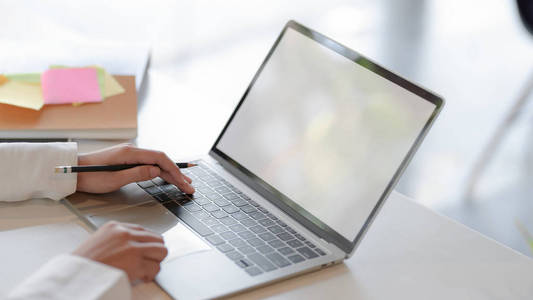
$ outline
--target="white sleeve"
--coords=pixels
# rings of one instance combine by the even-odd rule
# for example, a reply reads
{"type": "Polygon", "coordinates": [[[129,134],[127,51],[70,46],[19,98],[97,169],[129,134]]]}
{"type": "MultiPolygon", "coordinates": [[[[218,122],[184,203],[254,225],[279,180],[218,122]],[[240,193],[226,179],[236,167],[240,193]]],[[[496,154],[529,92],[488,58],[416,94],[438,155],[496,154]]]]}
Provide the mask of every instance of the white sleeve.
{"type": "Polygon", "coordinates": [[[112,300],[131,299],[131,287],[125,273],[121,270],[74,255],[69,255],[65,254],[52,259],[35,273],[20,284],[8,295],[8,300],[26,300],[33,299],[62,300],[73,299],[92,300],[96,299],[101,300],[112,300]]]}
{"type": "Polygon", "coordinates": [[[77,180],[77,174],[58,174],[54,172],[54,167],[62,165],[77,165],[77,143],[0,143],[0,201],[16,201],[25,200],[33,198],[50,198],[55,200],[59,200],[64,197],[75,192],[77,180]]]}

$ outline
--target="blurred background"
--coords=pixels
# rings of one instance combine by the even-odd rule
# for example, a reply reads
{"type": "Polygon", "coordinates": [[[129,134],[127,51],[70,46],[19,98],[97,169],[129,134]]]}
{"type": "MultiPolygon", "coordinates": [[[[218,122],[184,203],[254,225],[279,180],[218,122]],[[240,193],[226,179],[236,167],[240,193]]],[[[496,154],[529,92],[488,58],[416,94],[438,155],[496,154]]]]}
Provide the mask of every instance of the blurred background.
{"type": "Polygon", "coordinates": [[[526,94],[533,84],[533,37],[521,21],[516,1],[506,0],[447,1],[427,0],[394,0],[368,1],[356,0],[234,1],[173,1],[163,0],[141,1],[54,1],[1,0],[0,18],[4,27],[0,31],[0,69],[18,49],[44,53],[59,48],[105,46],[148,47],[152,50],[149,65],[139,92],[139,136],[136,142],[141,146],[162,149],[177,157],[207,152],[286,21],[293,19],[323,33],[401,75],[443,96],[447,103],[441,115],[398,184],[397,189],[422,204],[454,219],[526,255],[533,256],[533,161],[533,95],[526,94]],[[188,111],[179,110],[186,105],[188,111]]]}

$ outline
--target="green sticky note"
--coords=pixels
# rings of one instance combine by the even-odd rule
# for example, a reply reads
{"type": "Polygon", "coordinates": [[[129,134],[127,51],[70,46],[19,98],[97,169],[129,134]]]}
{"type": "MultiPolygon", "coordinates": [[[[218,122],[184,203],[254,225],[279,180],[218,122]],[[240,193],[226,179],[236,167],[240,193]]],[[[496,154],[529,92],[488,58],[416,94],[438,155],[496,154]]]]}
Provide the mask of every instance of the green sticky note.
{"type": "Polygon", "coordinates": [[[41,81],[41,74],[39,73],[22,73],[18,74],[5,74],[5,77],[12,81],[18,81],[28,83],[40,83],[41,81]]]}

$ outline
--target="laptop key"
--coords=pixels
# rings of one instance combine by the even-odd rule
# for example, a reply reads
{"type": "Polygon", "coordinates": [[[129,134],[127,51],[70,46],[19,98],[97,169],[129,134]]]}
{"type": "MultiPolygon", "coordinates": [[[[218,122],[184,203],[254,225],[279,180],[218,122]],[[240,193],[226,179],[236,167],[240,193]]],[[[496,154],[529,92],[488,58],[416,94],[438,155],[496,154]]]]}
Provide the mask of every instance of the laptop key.
{"type": "Polygon", "coordinates": [[[211,201],[209,199],[201,197],[196,197],[193,199],[197,204],[201,205],[205,205],[209,203],[211,203],[211,201]]]}
{"type": "Polygon", "coordinates": [[[172,199],[165,194],[162,193],[162,194],[153,195],[153,197],[157,199],[160,202],[164,202],[172,200],[172,199]]]}
{"type": "Polygon", "coordinates": [[[291,227],[287,226],[285,229],[289,232],[293,234],[294,234],[298,233],[293,229],[291,227]]]}
{"type": "Polygon", "coordinates": [[[267,212],[268,214],[268,210],[263,207],[258,207],[258,210],[266,214],[267,212]]]}
{"type": "Polygon", "coordinates": [[[178,190],[174,185],[170,184],[165,184],[167,185],[163,185],[158,188],[162,189],[164,192],[169,193],[170,193],[178,191],[178,190]]]}
{"type": "Polygon", "coordinates": [[[262,233],[268,231],[263,227],[258,225],[254,225],[256,226],[249,227],[250,230],[257,234],[262,233]]]}
{"type": "Polygon", "coordinates": [[[162,193],[162,190],[160,189],[156,186],[151,186],[153,187],[146,188],[145,191],[149,193],[149,194],[153,196],[154,195],[162,193]]]}
{"type": "Polygon", "coordinates": [[[231,200],[234,205],[239,207],[247,205],[248,203],[247,201],[240,198],[235,199],[231,200]]]}
{"type": "Polygon", "coordinates": [[[243,225],[239,224],[235,224],[228,227],[234,232],[238,232],[237,233],[247,230],[243,225]]]}
{"type": "MultiPolygon", "coordinates": [[[[252,200],[248,200],[249,203],[253,206],[257,207],[260,205],[258,203],[252,200]]],[[[241,197],[243,197],[242,195],[241,197]]]]}
{"type": "Polygon", "coordinates": [[[214,216],[214,217],[219,219],[222,218],[226,217],[229,215],[225,212],[220,210],[215,211],[211,212],[212,216],[214,216]]]}
{"type": "Polygon", "coordinates": [[[258,221],[261,225],[265,226],[265,227],[274,225],[274,221],[273,221],[269,219],[261,219],[263,220],[258,220],[258,221]]]}
{"type": "Polygon", "coordinates": [[[290,265],[291,263],[281,255],[279,253],[273,252],[275,253],[271,253],[264,255],[273,262],[274,262],[274,264],[281,268],[282,267],[284,267],[290,265]]]}
{"type": "Polygon", "coordinates": [[[231,216],[236,219],[239,220],[245,219],[248,218],[246,214],[242,212],[238,211],[239,212],[232,213],[231,216]]]}
{"type": "Polygon", "coordinates": [[[228,226],[229,226],[239,223],[236,220],[228,216],[229,217],[226,217],[219,219],[220,222],[228,226]]]}
{"type": "Polygon", "coordinates": [[[281,240],[286,241],[293,239],[293,236],[290,234],[286,232],[282,233],[277,235],[281,240]]]}
{"type": "Polygon", "coordinates": [[[247,246],[246,242],[243,240],[239,238],[236,238],[229,241],[229,243],[235,247],[238,247],[236,248],[247,246]]]}
{"type": "Polygon", "coordinates": [[[322,256],[326,255],[326,253],[322,250],[319,248],[315,248],[317,249],[314,249],[318,254],[322,256]]]}
{"type": "Polygon", "coordinates": [[[245,231],[239,232],[238,235],[242,238],[247,240],[248,239],[255,238],[255,234],[252,232],[247,230],[245,231]]]}
{"type": "Polygon", "coordinates": [[[223,197],[229,200],[236,199],[240,198],[239,197],[237,194],[233,193],[226,193],[228,194],[223,194],[223,197]]]}
{"type": "Polygon", "coordinates": [[[302,247],[302,248],[295,249],[304,256],[309,259],[314,258],[319,256],[313,251],[310,248],[306,247],[302,247]]]}
{"type": "Polygon", "coordinates": [[[251,227],[257,225],[257,222],[249,218],[246,218],[239,221],[244,225],[248,227],[251,227]]]}
{"type": "Polygon", "coordinates": [[[305,237],[304,237],[301,235],[297,233],[293,235],[299,240],[302,241],[306,241],[305,237]]]}
{"type": "Polygon", "coordinates": [[[222,196],[216,193],[210,193],[208,194],[204,194],[206,198],[207,198],[213,201],[218,199],[222,199],[222,196]]]}
{"type": "Polygon", "coordinates": [[[214,232],[219,233],[227,231],[228,229],[227,227],[221,224],[217,224],[219,225],[215,225],[210,227],[214,232]]]}
{"type": "Polygon", "coordinates": [[[211,217],[208,219],[206,219],[202,220],[203,223],[208,226],[212,226],[220,224],[221,223],[217,220],[211,217]]]}
{"type": "Polygon", "coordinates": [[[245,205],[239,208],[244,211],[244,212],[249,214],[250,213],[258,211],[252,206],[248,204],[249,205],[245,205]]]}
{"type": "Polygon", "coordinates": [[[296,254],[294,255],[288,256],[287,258],[293,263],[297,263],[301,262],[305,260],[301,255],[296,254]]]}
{"type": "Polygon", "coordinates": [[[238,237],[235,233],[230,231],[225,231],[227,232],[220,233],[220,235],[223,239],[227,240],[231,240],[234,239],[238,237]]]}
{"type": "Polygon", "coordinates": [[[163,205],[168,209],[195,231],[202,236],[207,236],[213,234],[213,231],[208,227],[195,218],[181,206],[173,202],[167,202],[163,205]]]}
{"type": "Polygon", "coordinates": [[[295,248],[303,246],[303,245],[304,244],[299,241],[295,239],[293,240],[287,241],[286,243],[293,248],[295,248]]]}
{"type": "Polygon", "coordinates": [[[203,211],[198,211],[191,214],[196,218],[202,220],[213,219],[209,214],[203,211]]]}
{"type": "Polygon", "coordinates": [[[260,253],[265,254],[270,253],[275,251],[274,248],[271,247],[267,245],[261,245],[263,246],[259,246],[256,248],[260,253]]]}
{"type": "Polygon", "coordinates": [[[246,246],[239,247],[238,250],[245,255],[246,255],[256,252],[254,248],[250,246],[246,245],[246,246]]]}
{"type": "Polygon", "coordinates": [[[278,225],[283,226],[281,227],[286,227],[287,225],[287,224],[280,220],[277,220],[278,225]]]}
{"type": "Polygon", "coordinates": [[[258,220],[265,219],[265,215],[260,212],[256,211],[257,212],[253,212],[249,214],[250,217],[256,220],[258,220]]]}
{"type": "Polygon", "coordinates": [[[251,245],[255,247],[257,247],[263,245],[264,245],[264,241],[263,240],[256,237],[252,237],[254,238],[247,239],[247,242],[251,245]]]}
{"type": "Polygon", "coordinates": [[[244,269],[250,276],[255,276],[259,275],[263,273],[257,266],[252,266],[244,269]]]}
{"type": "Polygon", "coordinates": [[[280,248],[285,246],[285,245],[281,240],[277,239],[274,240],[270,241],[269,240],[268,244],[275,248],[280,248]]]}
{"type": "Polygon", "coordinates": [[[211,212],[213,212],[219,210],[220,208],[216,205],[212,203],[210,203],[203,206],[203,207],[206,211],[211,212]]]}
{"type": "Polygon", "coordinates": [[[277,267],[275,266],[268,260],[260,254],[256,253],[250,255],[248,255],[248,258],[263,270],[267,272],[270,271],[277,269],[277,267]]]}
{"type": "Polygon", "coordinates": [[[207,185],[211,187],[216,189],[218,187],[222,186],[223,184],[219,181],[215,179],[216,180],[211,180],[206,182],[207,185]]]}
{"type": "Polygon", "coordinates": [[[189,202],[190,200],[186,195],[180,192],[174,192],[170,193],[167,193],[167,197],[168,196],[173,200],[174,200],[179,203],[182,204],[189,202]]]}
{"type": "Polygon", "coordinates": [[[276,238],[273,234],[269,232],[264,232],[266,233],[262,233],[258,235],[259,237],[265,241],[275,240],[274,239],[276,238]]]}
{"type": "Polygon", "coordinates": [[[211,236],[207,236],[206,239],[207,240],[212,244],[216,246],[217,245],[219,245],[225,243],[223,239],[220,236],[216,235],[209,235],[211,236]]]}
{"type": "Polygon", "coordinates": [[[284,232],[283,228],[281,226],[277,225],[274,225],[267,228],[267,229],[272,232],[272,233],[277,234],[284,232]]]}
{"type": "Polygon", "coordinates": [[[199,206],[191,202],[188,203],[182,206],[184,207],[189,211],[192,213],[193,212],[197,212],[202,211],[202,208],[199,206]],[[192,204],[189,204],[190,203],[192,204]]]}
{"type": "Polygon", "coordinates": [[[154,184],[159,186],[163,185],[168,184],[165,180],[159,177],[155,177],[157,178],[153,178],[152,181],[154,184]]]}
{"type": "Polygon", "coordinates": [[[311,248],[316,248],[316,244],[315,246],[312,242],[308,241],[305,241],[305,244],[311,248]]]}
{"type": "Polygon", "coordinates": [[[292,249],[288,247],[284,247],[277,250],[284,255],[289,255],[293,253],[294,253],[296,252],[292,249]]]}
{"type": "Polygon", "coordinates": [[[225,243],[223,244],[222,244],[218,246],[217,247],[218,250],[224,253],[234,250],[234,248],[230,245],[225,243]]]}
{"type": "Polygon", "coordinates": [[[137,182],[137,183],[140,187],[144,189],[154,186],[154,183],[150,180],[146,180],[148,181],[137,182]]]}
{"type": "Polygon", "coordinates": [[[214,199],[213,202],[219,206],[221,207],[226,206],[231,204],[231,202],[225,199],[221,198],[219,199],[214,199]]]}
{"type": "Polygon", "coordinates": [[[230,214],[240,211],[238,210],[240,209],[232,205],[227,205],[229,206],[225,206],[224,205],[223,210],[230,214]]]}
{"type": "Polygon", "coordinates": [[[242,268],[246,268],[253,265],[254,264],[245,258],[241,258],[237,260],[235,260],[235,263],[242,268]]]}
{"type": "Polygon", "coordinates": [[[215,188],[215,192],[216,191],[219,193],[223,194],[231,192],[229,188],[224,186],[220,186],[220,187],[215,188]]]}
{"type": "Polygon", "coordinates": [[[205,195],[206,194],[211,194],[215,193],[216,194],[212,189],[206,186],[207,187],[198,187],[196,190],[205,195]]]}

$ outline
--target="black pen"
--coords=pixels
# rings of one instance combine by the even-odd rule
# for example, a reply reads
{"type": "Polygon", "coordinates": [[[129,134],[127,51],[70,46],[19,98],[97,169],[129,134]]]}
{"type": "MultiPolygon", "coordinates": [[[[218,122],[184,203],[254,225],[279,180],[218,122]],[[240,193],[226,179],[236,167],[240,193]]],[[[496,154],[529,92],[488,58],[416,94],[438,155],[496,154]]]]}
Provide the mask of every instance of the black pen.
{"type": "MultiPolygon", "coordinates": [[[[113,171],[118,171],[146,165],[147,164],[121,164],[119,165],[97,165],[75,166],[59,166],[55,167],[55,173],[67,173],[86,172],[90,172],[113,171]]],[[[197,166],[196,164],[188,163],[175,163],[180,168],[187,168],[197,166]]],[[[158,165],[153,165],[156,166],[158,165]]]]}

